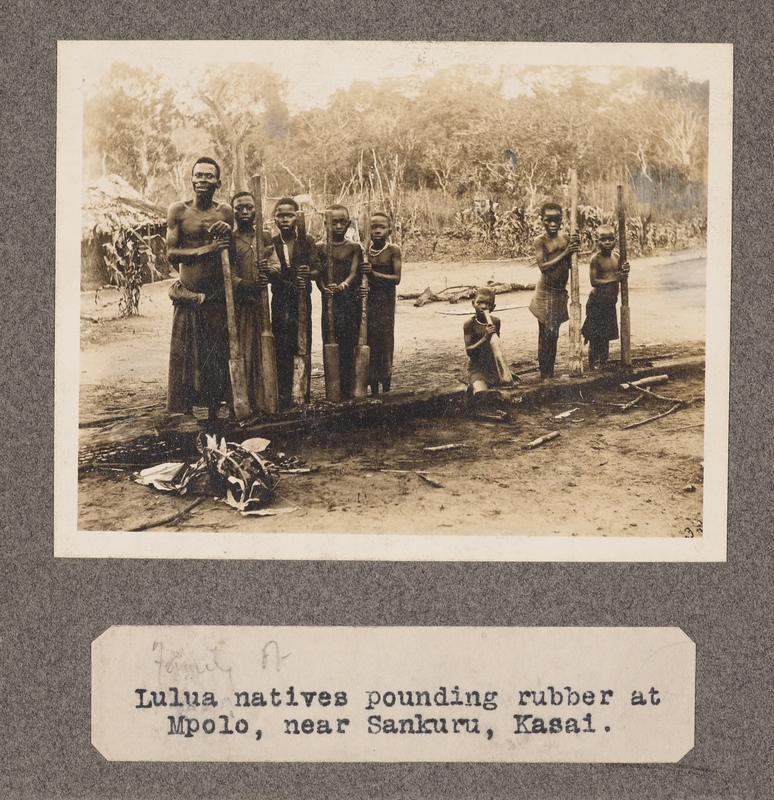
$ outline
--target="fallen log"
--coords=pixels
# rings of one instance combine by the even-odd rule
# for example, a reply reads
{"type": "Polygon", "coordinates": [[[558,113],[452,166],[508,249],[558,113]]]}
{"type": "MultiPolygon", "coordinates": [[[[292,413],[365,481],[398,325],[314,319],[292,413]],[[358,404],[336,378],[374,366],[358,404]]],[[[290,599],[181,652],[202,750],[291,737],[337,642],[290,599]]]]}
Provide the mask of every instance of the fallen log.
{"type": "Polygon", "coordinates": [[[467,445],[461,444],[443,444],[445,445],[432,446],[428,446],[423,448],[423,452],[430,453],[445,452],[460,449],[467,447],[467,445]]]}
{"type": "Polygon", "coordinates": [[[684,405],[683,403],[676,403],[667,411],[652,417],[636,422],[630,424],[623,427],[622,430],[625,430],[637,427],[659,419],[673,413],[684,405]]]}
{"type": "MultiPolygon", "coordinates": [[[[426,293],[435,294],[428,286],[423,292],[402,292],[397,295],[398,299],[407,300],[416,299],[426,293]]],[[[449,291],[459,290],[469,288],[468,286],[456,286],[452,287],[445,287],[441,292],[441,293],[449,291]]]]}
{"type": "Polygon", "coordinates": [[[532,441],[527,444],[523,446],[523,449],[533,449],[543,444],[556,438],[560,435],[558,431],[553,431],[532,441]]]}
{"type": "MultiPolygon", "coordinates": [[[[517,291],[523,291],[534,290],[536,284],[504,283],[487,283],[485,287],[491,290],[497,295],[517,291]]],[[[448,302],[453,304],[465,299],[473,299],[477,287],[473,286],[455,291],[446,291],[439,293],[442,299],[448,299],[448,302]]]]}
{"type": "MultiPolygon", "coordinates": [[[[414,305],[416,307],[421,307],[429,302],[436,302],[443,299],[437,295],[428,287],[424,291],[417,296],[414,305]]],[[[402,300],[403,296],[401,296],[402,300]]]]}
{"type": "Polygon", "coordinates": [[[509,415],[504,410],[495,410],[487,412],[483,411],[478,411],[471,414],[471,417],[477,421],[501,423],[510,421],[509,415]]]}
{"type": "Polygon", "coordinates": [[[669,381],[669,376],[665,374],[660,375],[643,378],[639,380],[620,384],[621,389],[625,390],[660,384],[669,381]]]}
{"type": "MultiPolygon", "coordinates": [[[[402,293],[398,295],[399,299],[415,299],[414,307],[420,307],[430,302],[448,301],[450,303],[456,303],[464,299],[470,299],[474,297],[477,286],[467,286],[465,287],[448,287],[436,293],[429,286],[422,293],[402,293]]],[[[502,294],[517,291],[529,291],[534,290],[536,284],[508,283],[489,283],[485,285],[496,294],[502,294]]]]}

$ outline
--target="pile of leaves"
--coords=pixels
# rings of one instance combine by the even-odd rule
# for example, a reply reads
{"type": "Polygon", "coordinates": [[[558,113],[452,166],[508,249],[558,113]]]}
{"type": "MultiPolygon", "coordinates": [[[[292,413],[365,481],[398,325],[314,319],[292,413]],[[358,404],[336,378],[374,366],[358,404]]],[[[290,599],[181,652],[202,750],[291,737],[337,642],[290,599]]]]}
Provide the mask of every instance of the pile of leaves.
{"type": "Polygon", "coordinates": [[[277,454],[272,458],[268,440],[256,438],[237,444],[209,434],[201,434],[196,443],[201,456],[194,464],[175,462],[165,463],[141,471],[135,478],[138,483],[152,486],[161,491],[172,492],[182,496],[189,494],[211,495],[222,498],[228,505],[245,514],[255,513],[272,502],[285,458],[284,454],[277,454]]]}

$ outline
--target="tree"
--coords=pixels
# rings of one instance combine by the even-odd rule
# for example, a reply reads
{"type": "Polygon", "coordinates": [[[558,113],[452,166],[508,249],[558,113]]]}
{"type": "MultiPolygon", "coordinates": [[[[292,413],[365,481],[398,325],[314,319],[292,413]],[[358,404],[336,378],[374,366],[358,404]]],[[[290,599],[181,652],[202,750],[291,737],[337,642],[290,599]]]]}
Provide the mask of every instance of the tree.
{"type": "Polygon", "coordinates": [[[169,168],[176,160],[174,147],[170,139],[171,130],[181,121],[175,106],[173,90],[163,87],[160,74],[151,68],[139,67],[124,63],[115,63],[98,87],[96,93],[86,101],[84,112],[84,149],[98,155],[103,175],[113,171],[119,174],[144,195],[157,196],[166,181],[169,168]]]}
{"type": "Polygon", "coordinates": [[[646,86],[658,101],[659,112],[654,127],[660,141],[658,149],[659,155],[667,164],[678,167],[686,177],[695,180],[705,180],[708,139],[709,84],[690,81],[687,77],[671,68],[659,70],[646,82],[646,86]]]}
{"type": "Polygon", "coordinates": [[[206,106],[213,116],[209,129],[230,176],[229,189],[231,193],[249,188],[246,167],[248,152],[254,170],[263,171],[267,148],[272,140],[286,135],[289,127],[289,113],[283,97],[287,85],[268,65],[252,63],[238,63],[223,67],[208,67],[195,94],[206,106]]]}

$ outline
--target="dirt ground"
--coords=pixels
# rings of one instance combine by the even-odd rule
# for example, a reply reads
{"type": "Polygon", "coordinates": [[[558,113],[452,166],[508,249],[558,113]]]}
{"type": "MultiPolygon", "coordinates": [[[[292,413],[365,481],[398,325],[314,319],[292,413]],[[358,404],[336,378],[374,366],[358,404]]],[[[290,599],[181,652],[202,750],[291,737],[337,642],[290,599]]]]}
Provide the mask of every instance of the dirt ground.
{"type": "MultiPolygon", "coordinates": [[[[561,398],[533,408],[512,406],[507,422],[485,422],[458,411],[436,419],[417,419],[362,428],[277,436],[272,445],[305,461],[313,473],[282,476],[275,507],[295,510],[272,517],[245,517],[211,498],[164,529],[239,532],[411,533],[693,537],[701,534],[704,389],[701,373],[672,380],[660,388],[665,396],[696,400],[665,418],[625,431],[622,426],[666,411],[671,404],[650,398],[623,414],[618,407],[631,397],[611,388],[581,395],[565,375],[569,341],[564,325],[557,361],[557,382],[568,389],[561,398]],[[561,436],[535,450],[523,450],[524,443],[555,429],[561,436]],[[422,448],[439,444],[460,444],[458,449],[429,455],[422,448]],[[567,419],[555,420],[555,414],[577,408],[567,419]],[[416,471],[423,472],[440,487],[427,483],[416,471]]],[[[119,320],[115,291],[81,295],[80,424],[97,426],[115,414],[138,413],[164,406],[171,312],[165,281],[145,288],[139,318],[119,320]]],[[[706,254],[698,250],[633,261],[630,282],[634,358],[672,358],[704,354],[706,254]]],[[[463,385],[466,370],[461,326],[472,310],[469,303],[432,303],[416,309],[410,299],[398,301],[393,396],[406,396],[423,389],[452,390],[463,385]]],[[[79,481],[79,528],[86,530],[126,530],[183,511],[193,499],[168,496],[132,482],[132,468],[117,467],[84,472],[79,481]]],[[[405,264],[400,293],[496,281],[535,282],[536,269],[520,261],[405,264]]],[[[524,371],[535,365],[537,324],[527,308],[531,292],[497,295],[506,355],[524,371]]],[[[314,327],[313,374],[322,372],[319,326],[314,327]]],[[[524,372],[521,387],[528,388],[539,382],[534,372],[524,372]]],[[[581,301],[588,295],[588,270],[581,268],[581,301]]],[[[313,397],[323,398],[323,380],[313,378],[313,397]]],[[[314,295],[314,318],[319,320],[319,296],[314,295]]],[[[610,357],[619,357],[615,343],[610,357]]]]}

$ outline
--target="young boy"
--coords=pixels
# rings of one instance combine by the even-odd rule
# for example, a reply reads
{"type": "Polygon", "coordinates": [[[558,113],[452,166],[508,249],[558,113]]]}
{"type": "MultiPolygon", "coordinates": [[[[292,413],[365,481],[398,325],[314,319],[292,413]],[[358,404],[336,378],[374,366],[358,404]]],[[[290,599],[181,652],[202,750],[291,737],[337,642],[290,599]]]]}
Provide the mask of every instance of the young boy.
{"type": "Polygon", "coordinates": [[[590,264],[590,280],[592,288],[586,306],[586,317],[581,331],[585,342],[589,343],[588,361],[590,369],[601,369],[606,365],[609,353],[609,342],[619,338],[616,308],[620,279],[629,272],[629,263],[619,264],[618,252],[614,252],[616,241],[614,229],[609,225],[602,225],[597,228],[597,240],[599,251],[593,255],[590,264]]]}
{"type": "Polygon", "coordinates": [[[478,287],[472,302],[476,314],[465,322],[463,328],[466,351],[469,358],[468,365],[468,383],[474,396],[491,388],[499,383],[499,376],[490,344],[492,336],[500,333],[500,319],[492,316],[490,324],[486,318],[486,313],[495,309],[495,292],[487,287],[478,287]]]}
{"type": "Polygon", "coordinates": [[[299,302],[307,303],[307,356],[311,353],[312,332],[311,319],[311,280],[318,278],[318,262],[314,239],[308,235],[303,239],[299,239],[296,228],[297,222],[298,203],[292,198],[286,197],[277,201],[274,210],[274,220],[279,232],[272,240],[280,264],[273,269],[269,264],[269,279],[272,289],[271,312],[276,354],[279,403],[281,409],[291,407],[294,361],[298,346],[298,328],[299,302]]]}
{"type": "Polygon", "coordinates": [[[318,284],[323,296],[322,323],[323,339],[325,340],[328,319],[326,296],[333,294],[335,339],[339,346],[341,397],[351,397],[354,386],[354,355],[358,336],[360,312],[357,288],[359,266],[362,260],[362,250],[359,244],[345,239],[345,234],[351,222],[348,208],[339,204],[329,206],[332,216],[333,259],[329,270],[327,262],[327,246],[325,241],[318,243],[317,249],[320,266],[318,284]]]}
{"type": "Polygon", "coordinates": [[[401,279],[402,257],[400,247],[387,241],[391,233],[391,225],[387,213],[379,211],[370,215],[370,243],[362,272],[369,277],[369,290],[367,307],[368,343],[370,350],[369,383],[372,396],[378,394],[380,382],[384,393],[390,392],[394,347],[394,332],[396,301],[396,288],[401,279]]]}
{"type": "Polygon", "coordinates": [[[256,239],[255,228],[256,208],[254,199],[251,193],[243,191],[234,195],[231,202],[234,212],[236,225],[233,231],[231,261],[237,320],[238,337],[242,356],[244,360],[248,391],[251,407],[256,412],[259,408],[262,370],[261,361],[261,308],[260,291],[268,282],[265,270],[270,269],[277,273],[280,266],[269,232],[263,231],[263,250],[260,261],[261,271],[259,276],[259,260],[256,253],[256,239]]]}
{"type": "Polygon", "coordinates": [[[538,347],[538,358],[541,378],[553,378],[558,336],[560,325],[569,319],[566,285],[569,277],[571,262],[571,254],[579,250],[579,237],[577,233],[572,238],[562,227],[562,207],[556,203],[545,203],[540,209],[541,219],[546,231],[534,239],[535,256],[541,275],[529,308],[538,321],[539,328],[538,347]]]}

